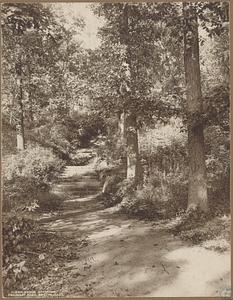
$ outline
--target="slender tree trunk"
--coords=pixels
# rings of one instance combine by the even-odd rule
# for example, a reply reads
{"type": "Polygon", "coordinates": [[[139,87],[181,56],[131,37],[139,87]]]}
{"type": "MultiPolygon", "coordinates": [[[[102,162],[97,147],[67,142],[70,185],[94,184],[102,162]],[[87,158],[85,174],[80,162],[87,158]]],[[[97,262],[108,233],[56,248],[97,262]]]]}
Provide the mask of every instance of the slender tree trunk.
{"type": "Polygon", "coordinates": [[[126,119],[125,112],[124,110],[118,113],[118,132],[117,137],[118,135],[117,147],[120,152],[122,165],[125,173],[126,174],[127,169],[126,150],[126,119]]]}
{"type": "Polygon", "coordinates": [[[30,108],[29,106],[30,122],[30,128],[33,128],[34,119],[33,110],[33,101],[31,95],[31,73],[29,65],[28,66],[28,100],[29,104],[30,108]]]}
{"type": "Polygon", "coordinates": [[[122,144],[123,143],[125,142],[126,130],[125,125],[126,127],[125,120],[125,112],[123,111],[118,114],[118,130],[119,140],[122,144]]]}
{"type": "Polygon", "coordinates": [[[137,127],[136,116],[131,114],[127,114],[126,119],[126,134],[127,154],[127,179],[131,179],[134,180],[135,184],[138,185],[141,181],[141,174],[142,176],[140,161],[139,157],[138,136],[137,127]]]}
{"type": "Polygon", "coordinates": [[[203,126],[201,117],[202,109],[201,79],[200,76],[199,50],[198,33],[198,23],[196,11],[196,3],[183,3],[183,12],[185,21],[184,30],[184,63],[185,67],[186,89],[188,119],[188,139],[189,161],[189,180],[188,203],[188,209],[198,207],[204,211],[208,211],[207,186],[207,177],[206,173],[204,141],[203,126]]]}
{"type": "Polygon", "coordinates": [[[25,149],[25,145],[24,126],[24,120],[23,101],[23,96],[22,77],[22,68],[21,61],[17,67],[18,78],[17,83],[18,81],[18,91],[19,89],[18,96],[18,103],[19,113],[18,124],[16,125],[17,143],[17,149],[19,150],[23,150],[25,149]]]}
{"type": "MultiPolygon", "coordinates": [[[[125,115],[125,129],[126,143],[127,165],[127,179],[130,179],[134,181],[135,185],[139,185],[141,181],[141,174],[142,174],[140,165],[139,152],[138,138],[137,123],[137,118],[135,114],[129,109],[125,115]]],[[[122,38],[122,44],[126,46],[126,60],[125,64],[127,67],[126,75],[129,83],[133,80],[132,75],[131,68],[132,70],[131,61],[130,35],[129,30],[130,4],[127,3],[124,5],[123,16],[124,32],[122,38]]],[[[132,100],[132,93],[130,85],[126,84],[127,96],[129,103],[129,108],[132,100]]]]}

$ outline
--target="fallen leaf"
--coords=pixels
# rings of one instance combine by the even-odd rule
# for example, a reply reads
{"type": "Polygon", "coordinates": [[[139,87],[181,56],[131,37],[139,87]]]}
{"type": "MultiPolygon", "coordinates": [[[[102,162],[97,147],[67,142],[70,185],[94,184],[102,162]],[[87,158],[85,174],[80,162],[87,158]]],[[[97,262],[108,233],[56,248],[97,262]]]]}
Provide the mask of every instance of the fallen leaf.
{"type": "Polygon", "coordinates": [[[44,254],[40,254],[39,256],[39,260],[44,260],[45,259],[45,255],[44,254]]]}

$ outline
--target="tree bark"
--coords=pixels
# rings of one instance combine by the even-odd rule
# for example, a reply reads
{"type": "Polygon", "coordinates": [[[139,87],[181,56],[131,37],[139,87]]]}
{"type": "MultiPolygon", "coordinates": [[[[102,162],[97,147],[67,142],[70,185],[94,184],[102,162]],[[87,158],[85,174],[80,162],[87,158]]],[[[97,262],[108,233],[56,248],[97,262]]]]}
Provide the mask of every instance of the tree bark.
{"type": "Polygon", "coordinates": [[[126,175],[127,169],[126,150],[126,143],[127,145],[126,136],[126,119],[124,110],[118,113],[118,126],[117,131],[118,129],[117,136],[118,140],[117,141],[117,146],[119,152],[120,150],[120,156],[122,164],[125,173],[126,175]]]}
{"type": "Polygon", "coordinates": [[[119,142],[122,143],[120,144],[125,143],[126,130],[125,125],[125,112],[123,111],[118,114],[118,128],[119,142]]]}
{"type": "Polygon", "coordinates": [[[198,22],[195,3],[183,3],[183,11],[185,23],[184,24],[184,61],[186,85],[187,108],[188,118],[188,140],[189,162],[189,179],[188,202],[188,209],[198,207],[203,211],[208,211],[207,185],[207,180],[205,160],[205,149],[203,127],[201,115],[203,103],[202,99],[200,70],[199,53],[198,30],[198,22]]]}
{"type": "Polygon", "coordinates": [[[129,179],[133,180],[136,185],[140,184],[141,180],[141,174],[142,176],[140,161],[139,157],[138,136],[137,127],[136,116],[131,114],[127,114],[126,119],[126,129],[127,159],[127,179],[129,179]]]}
{"type": "Polygon", "coordinates": [[[34,119],[33,110],[33,101],[31,95],[31,71],[29,65],[28,66],[28,96],[29,108],[30,124],[30,128],[33,128],[34,119]]]}
{"type": "Polygon", "coordinates": [[[132,76],[131,53],[130,41],[129,24],[129,19],[131,11],[130,10],[130,4],[126,3],[125,2],[123,12],[123,23],[124,29],[123,34],[121,38],[121,43],[126,46],[126,58],[125,65],[127,66],[126,77],[128,79],[129,85],[126,82],[126,96],[128,99],[128,107],[129,107],[125,113],[125,132],[126,146],[126,150],[127,160],[126,158],[127,165],[126,170],[126,175],[127,179],[133,180],[136,186],[140,184],[142,175],[139,156],[138,134],[137,125],[137,118],[130,107],[133,100],[131,87],[129,83],[133,80],[132,76]]]}
{"type": "Polygon", "coordinates": [[[21,61],[16,67],[18,77],[17,81],[18,83],[18,102],[19,114],[18,123],[16,126],[17,145],[17,150],[23,150],[25,149],[25,145],[24,126],[24,120],[23,101],[23,96],[22,77],[22,68],[21,61]]]}

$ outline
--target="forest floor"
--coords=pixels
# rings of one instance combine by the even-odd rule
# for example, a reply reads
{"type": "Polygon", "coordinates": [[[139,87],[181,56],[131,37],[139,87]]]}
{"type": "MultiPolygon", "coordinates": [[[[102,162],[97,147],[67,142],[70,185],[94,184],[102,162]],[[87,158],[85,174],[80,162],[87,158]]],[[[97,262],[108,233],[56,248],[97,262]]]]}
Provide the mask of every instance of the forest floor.
{"type": "Polygon", "coordinates": [[[182,241],[164,229],[154,226],[150,222],[129,218],[119,212],[114,208],[106,209],[97,201],[96,197],[101,188],[94,172],[93,165],[84,166],[68,166],[54,187],[55,192],[65,194],[66,198],[61,213],[41,220],[42,226],[51,231],[56,232],[70,238],[73,242],[77,239],[77,251],[79,255],[76,259],[63,261],[62,269],[51,270],[49,280],[38,282],[40,289],[49,285],[51,290],[60,296],[89,296],[100,297],[123,296],[179,296],[230,296],[230,252],[220,253],[182,241]],[[80,237],[85,237],[87,244],[82,250],[78,249],[80,237]]]}

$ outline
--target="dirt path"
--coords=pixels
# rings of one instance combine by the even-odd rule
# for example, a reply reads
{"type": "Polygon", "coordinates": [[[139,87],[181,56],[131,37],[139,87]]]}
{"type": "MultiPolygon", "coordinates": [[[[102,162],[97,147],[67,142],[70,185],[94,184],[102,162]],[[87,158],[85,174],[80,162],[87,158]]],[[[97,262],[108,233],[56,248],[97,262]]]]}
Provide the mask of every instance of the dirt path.
{"type": "MultiPolygon", "coordinates": [[[[65,262],[65,268],[70,271],[65,275],[72,278],[68,284],[80,287],[83,292],[82,296],[86,295],[99,297],[122,296],[221,296],[229,295],[230,279],[230,253],[221,254],[196,246],[192,246],[173,236],[165,230],[153,228],[151,223],[127,218],[111,209],[104,209],[96,199],[96,195],[101,188],[93,171],[92,164],[87,166],[73,167],[67,167],[59,183],[54,188],[59,193],[65,193],[67,198],[64,204],[64,211],[60,216],[44,223],[47,228],[68,234],[73,240],[81,234],[88,236],[89,244],[81,255],[79,260],[71,262],[65,262]],[[74,279],[73,274],[79,274],[74,279]]],[[[81,296],[75,288],[73,293],[68,296],[81,296]]]]}

